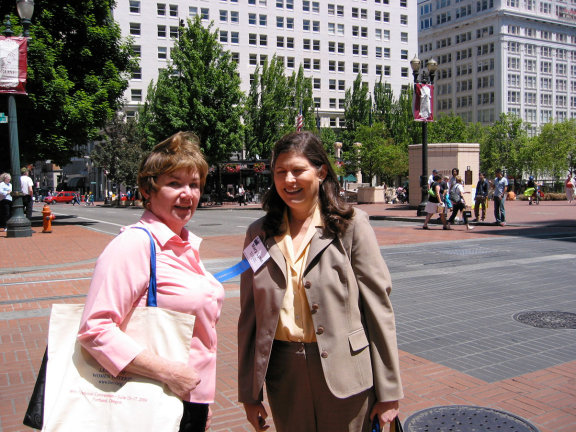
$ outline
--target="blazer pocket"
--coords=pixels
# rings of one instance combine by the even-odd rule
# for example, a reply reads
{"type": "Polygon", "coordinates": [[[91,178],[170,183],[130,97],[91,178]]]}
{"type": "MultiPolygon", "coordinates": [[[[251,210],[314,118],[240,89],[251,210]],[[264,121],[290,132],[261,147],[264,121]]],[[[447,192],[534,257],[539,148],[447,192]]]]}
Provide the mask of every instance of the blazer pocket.
{"type": "Polygon", "coordinates": [[[349,334],[348,339],[349,337],[349,342],[352,353],[355,353],[366,348],[369,344],[366,334],[363,328],[356,330],[349,334]]]}

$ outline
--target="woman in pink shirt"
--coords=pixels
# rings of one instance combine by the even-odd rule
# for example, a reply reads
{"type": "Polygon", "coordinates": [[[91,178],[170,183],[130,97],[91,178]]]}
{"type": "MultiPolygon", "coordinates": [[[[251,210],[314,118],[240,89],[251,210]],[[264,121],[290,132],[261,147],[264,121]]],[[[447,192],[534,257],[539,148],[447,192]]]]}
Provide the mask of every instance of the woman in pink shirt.
{"type": "Polygon", "coordinates": [[[78,339],[93,357],[115,377],[122,371],[135,373],[163,382],[184,401],[183,417],[180,426],[180,432],[203,432],[209,425],[209,404],[214,401],[215,387],[217,340],[215,326],[219,318],[224,294],[223,286],[204,268],[199,256],[200,239],[185,228],[197,208],[208,172],[208,166],[200,150],[198,137],[190,133],[179,132],[156,146],[142,163],[138,175],[138,183],[146,208],[137,226],[146,228],[154,239],[156,247],[157,285],[157,303],[160,307],[190,314],[196,316],[188,364],[180,363],[158,356],[141,346],[118,328],[134,306],[145,306],[150,269],[150,239],[142,229],[124,229],[106,248],[97,261],[78,335],[78,339]]]}

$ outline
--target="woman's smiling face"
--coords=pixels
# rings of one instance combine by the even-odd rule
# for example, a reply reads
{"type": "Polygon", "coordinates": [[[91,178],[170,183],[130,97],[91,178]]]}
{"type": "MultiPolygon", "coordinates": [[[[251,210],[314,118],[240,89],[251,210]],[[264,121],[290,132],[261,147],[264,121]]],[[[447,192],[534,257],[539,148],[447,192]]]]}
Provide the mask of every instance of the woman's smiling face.
{"type": "Polygon", "coordinates": [[[304,156],[300,154],[292,152],[282,153],[276,158],[274,168],[274,184],[279,195],[289,208],[293,214],[300,215],[305,215],[309,213],[317,203],[319,193],[320,185],[326,175],[324,166],[319,169],[315,166],[304,156]]]}
{"type": "Polygon", "coordinates": [[[155,180],[159,190],[146,194],[150,204],[147,208],[169,227],[175,234],[180,235],[183,228],[193,215],[198,205],[201,195],[199,174],[192,170],[180,169],[168,174],[162,174],[155,180]]]}

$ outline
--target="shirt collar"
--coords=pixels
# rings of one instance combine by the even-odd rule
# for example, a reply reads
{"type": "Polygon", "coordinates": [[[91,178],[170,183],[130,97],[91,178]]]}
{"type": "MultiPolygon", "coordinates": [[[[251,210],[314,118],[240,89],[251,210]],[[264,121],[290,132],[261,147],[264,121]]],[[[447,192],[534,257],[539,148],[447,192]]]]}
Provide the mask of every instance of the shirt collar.
{"type": "Polygon", "coordinates": [[[159,244],[163,246],[171,240],[180,243],[188,242],[194,249],[198,250],[202,239],[189,231],[185,228],[182,229],[180,236],[176,234],[163,222],[153,213],[149,210],[145,210],[139,223],[145,226],[153,235],[159,244]]]}

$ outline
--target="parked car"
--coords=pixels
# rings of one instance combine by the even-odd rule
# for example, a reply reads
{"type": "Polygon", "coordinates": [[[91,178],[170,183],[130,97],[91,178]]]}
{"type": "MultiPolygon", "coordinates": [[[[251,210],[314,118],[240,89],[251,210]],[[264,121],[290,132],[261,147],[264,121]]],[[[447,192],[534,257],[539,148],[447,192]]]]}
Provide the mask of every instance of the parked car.
{"type": "Polygon", "coordinates": [[[73,191],[61,191],[54,194],[56,195],[46,197],[44,198],[44,202],[49,204],[54,203],[69,203],[73,200],[73,196],[77,193],[73,191]]]}

